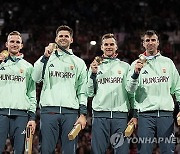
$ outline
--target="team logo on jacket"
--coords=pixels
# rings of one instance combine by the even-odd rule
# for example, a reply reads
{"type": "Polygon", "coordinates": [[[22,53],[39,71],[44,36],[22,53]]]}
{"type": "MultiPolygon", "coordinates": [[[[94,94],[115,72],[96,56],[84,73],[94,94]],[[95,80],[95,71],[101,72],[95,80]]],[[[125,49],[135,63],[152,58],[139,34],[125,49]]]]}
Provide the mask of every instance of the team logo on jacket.
{"type": "Polygon", "coordinates": [[[70,65],[70,69],[73,70],[74,68],[74,66],[72,65],[70,65]]]}
{"type": "Polygon", "coordinates": [[[147,70],[146,70],[141,74],[148,74],[147,70]]]}
{"type": "Polygon", "coordinates": [[[98,71],[97,74],[98,75],[103,74],[102,71],[98,71]]]}
{"type": "Polygon", "coordinates": [[[3,67],[1,67],[0,70],[5,70],[5,68],[3,67]]]}
{"type": "Polygon", "coordinates": [[[52,65],[51,63],[49,67],[54,67],[53,63],[52,65]]]}
{"type": "Polygon", "coordinates": [[[121,70],[118,70],[118,74],[121,74],[121,70]]]}
{"type": "Polygon", "coordinates": [[[20,69],[20,73],[23,73],[25,71],[22,69],[20,69]]]}
{"type": "Polygon", "coordinates": [[[162,68],[163,73],[166,73],[166,68],[162,68]]]}

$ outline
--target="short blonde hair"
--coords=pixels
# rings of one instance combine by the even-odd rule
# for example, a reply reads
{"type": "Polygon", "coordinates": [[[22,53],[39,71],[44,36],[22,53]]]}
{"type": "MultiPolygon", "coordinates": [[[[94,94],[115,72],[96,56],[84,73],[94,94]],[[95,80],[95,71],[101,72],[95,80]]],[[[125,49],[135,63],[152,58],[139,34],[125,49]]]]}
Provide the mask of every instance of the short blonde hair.
{"type": "Polygon", "coordinates": [[[117,44],[117,41],[114,35],[115,34],[109,33],[105,34],[104,34],[101,39],[101,45],[104,39],[114,38],[112,39],[114,39],[116,44],[117,44]]]}
{"type": "Polygon", "coordinates": [[[22,40],[22,36],[20,32],[16,31],[13,31],[9,33],[7,39],[8,40],[10,36],[15,35],[17,35],[21,37],[22,40]]]}

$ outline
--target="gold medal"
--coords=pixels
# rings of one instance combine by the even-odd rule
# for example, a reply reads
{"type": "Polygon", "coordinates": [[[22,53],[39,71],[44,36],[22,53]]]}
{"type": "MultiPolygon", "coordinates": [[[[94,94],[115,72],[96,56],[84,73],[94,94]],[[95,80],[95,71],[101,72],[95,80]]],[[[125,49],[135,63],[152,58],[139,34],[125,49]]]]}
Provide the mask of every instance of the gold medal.
{"type": "Polygon", "coordinates": [[[139,59],[143,64],[146,63],[147,60],[145,55],[141,54],[139,55],[139,59]]]}
{"type": "Polygon", "coordinates": [[[7,50],[3,50],[0,54],[2,54],[5,58],[9,56],[9,52],[7,50]]]}
{"type": "Polygon", "coordinates": [[[97,62],[99,66],[102,62],[103,60],[103,58],[102,57],[96,56],[95,59],[97,62]]]}

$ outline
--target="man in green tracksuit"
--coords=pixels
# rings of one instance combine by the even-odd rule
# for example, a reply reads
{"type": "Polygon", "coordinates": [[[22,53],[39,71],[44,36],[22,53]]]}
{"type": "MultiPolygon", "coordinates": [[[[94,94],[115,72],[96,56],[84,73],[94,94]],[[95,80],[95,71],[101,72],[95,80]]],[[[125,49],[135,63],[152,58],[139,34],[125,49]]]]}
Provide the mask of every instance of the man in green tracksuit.
{"type": "Polygon", "coordinates": [[[67,154],[72,154],[76,152],[77,138],[71,142],[68,138],[68,134],[74,125],[81,124],[81,128],[84,129],[86,122],[86,115],[87,97],[85,92],[87,80],[87,69],[85,64],[83,60],[78,57],[74,55],[71,49],[69,49],[70,45],[73,41],[73,30],[67,26],[63,25],[57,28],[56,34],[55,43],[50,43],[45,49],[45,54],[34,64],[33,79],[37,82],[43,81],[43,85],[41,93],[40,101],[41,115],[40,125],[41,135],[41,154],[50,154],[54,153],[55,148],[59,138],[59,136],[62,144],[62,153],[67,154]]]}
{"type": "MultiPolygon", "coordinates": [[[[130,92],[135,92],[136,106],[139,112],[138,123],[138,136],[141,141],[138,146],[138,153],[143,154],[152,154],[153,146],[153,142],[155,134],[157,135],[157,141],[159,145],[161,153],[166,154],[174,153],[174,143],[173,139],[174,135],[174,122],[173,118],[174,102],[172,96],[175,94],[177,101],[180,101],[180,81],[179,74],[172,60],[168,58],[161,55],[158,49],[159,41],[157,33],[153,30],[147,30],[142,37],[144,47],[146,51],[141,55],[139,59],[132,63],[131,69],[128,76],[128,81],[126,89],[130,92]],[[168,142],[168,139],[172,141],[168,142]]],[[[177,116],[180,116],[179,112],[177,116]]]]}
{"type": "Polygon", "coordinates": [[[0,65],[0,123],[0,153],[3,152],[8,134],[13,140],[13,144],[14,150],[13,150],[15,154],[24,154],[24,146],[26,127],[30,125],[32,126],[32,133],[34,133],[36,125],[35,122],[36,100],[36,94],[35,83],[31,77],[33,66],[25,60],[23,58],[23,54],[19,53],[23,46],[21,34],[17,31],[13,31],[8,35],[6,44],[5,44],[7,48],[9,53],[9,57],[4,57],[2,53],[0,55],[1,64],[0,65]]]}
{"type": "MultiPolygon", "coordinates": [[[[125,62],[121,61],[116,57],[117,55],[116,50],[118,49],[116,40],[113,34],[105,34],[102,38],[101,50],[104,52],[103,56],[98,60],[97,58],[91,63],[90,68],[88,82],[88,86],[87,90],[89,97],[94,97],[92,103],[93,112],[92,133],[92,154],[105,154],[111,139],[111,143],[114,149],[114,153],[121,153],[123,154],[128,153],[129,148],[128,145],[127,140],[122,141],[121,135],[124,136],[123,133],[127,126],[128,120],[128,112],[131,107],[133,107],[134,96],[128,94],[125,88],[126,82],[126,77],[129,69],[129,65],[125,62]],[[116,141],[118,136],[119,133],[119,142],[116,141]],[[120,142],[124,142],[123,144],[120,142]]],[[[132,118],[131,122],[137,123],[136,118],[132,118]]]]}

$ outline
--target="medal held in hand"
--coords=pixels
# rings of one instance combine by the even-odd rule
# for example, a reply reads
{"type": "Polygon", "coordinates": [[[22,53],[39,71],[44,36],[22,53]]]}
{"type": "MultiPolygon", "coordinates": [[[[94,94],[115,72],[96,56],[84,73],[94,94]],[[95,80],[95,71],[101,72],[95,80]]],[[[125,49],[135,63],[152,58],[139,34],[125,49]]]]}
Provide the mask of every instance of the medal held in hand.
{"type": "Polygon", "coordinates": [[[99,66],[102,62],[103,60],[103,58],[99,56],[98,56],[96,56],[95,59],[97,62],[99,66]]]}
{"type": "Polygon", "coordinates": [[[2,54],[5,58],[9,56],[9,52],[7,50],[3,50],[0,54],[2,54]]]}
{"type": "Polygon", "coordinates": [[[4,50],[0,52],[0,63],[4,61],[9,55],[9,52],[6,50],[4,50]]]}
{"type": "Polygon", "coordinates": [[[141,54],[139,55],[139,59],[143,64],[146,63],[147,60],[145,55],[141,54]]]}

